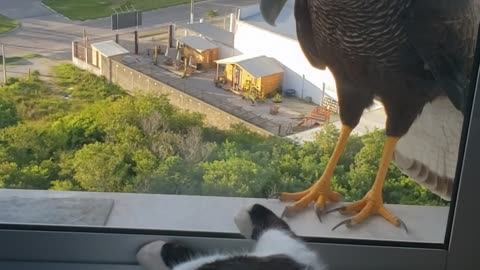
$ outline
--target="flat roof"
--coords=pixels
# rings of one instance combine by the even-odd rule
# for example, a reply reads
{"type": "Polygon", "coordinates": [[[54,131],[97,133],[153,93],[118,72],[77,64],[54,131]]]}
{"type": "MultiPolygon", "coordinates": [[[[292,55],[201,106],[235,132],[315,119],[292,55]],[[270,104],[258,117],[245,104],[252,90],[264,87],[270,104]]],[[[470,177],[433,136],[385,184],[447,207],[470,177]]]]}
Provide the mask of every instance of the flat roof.
{"type": "Polygon", "coordinates": [[[232,47],[234,46],[234,33],[219,28],[208,23],[195,23],[193,24],[188,24],[185,26],[186,28],[204,36],[209,37],[211,40],[219,42],[232,47]]]}
{"type": "Polygon", "coordinates": [[[236,64],[241,67],[254,77],[257,78],[275,74],[283,73],[284,71],[280,63],[276,59],[265,56],[256,56],[241,55],[214,61],[218,64],[236,64]]]}
{"type": "Polygon", "coordinates": [[[91,44],[91,47],[95,49],[101,53],[103,55],[110,57],[129,53],[129,51],[118,44],[114,41],[113,40],[110,40],[101,42],[91,44]]]}
{"type": "Polygon", "coordinates": [[[186,36],[178,39],[179,41],[196,50],[200,52],[216,48],[218,48],[218,46],[204,38],[197,36],[186,36]]]}

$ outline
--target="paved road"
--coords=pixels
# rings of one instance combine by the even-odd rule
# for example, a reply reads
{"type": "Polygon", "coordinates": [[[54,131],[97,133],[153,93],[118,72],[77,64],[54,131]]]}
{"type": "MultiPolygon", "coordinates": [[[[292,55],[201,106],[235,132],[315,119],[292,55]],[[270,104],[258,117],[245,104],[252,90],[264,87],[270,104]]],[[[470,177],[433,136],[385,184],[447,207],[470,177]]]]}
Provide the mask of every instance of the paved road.
{"type": "MultiPolygon", "coordinates": [[[[43,6],[40,0],[0,0],[0,12],[4,15],[19,20],[21,24],[20,28],[6,35],[0,35],[0,43],[6,44],[7,52],[7,56],[14,56],[23,55],[29,53],[39,53],[55,59],[70,59],[71,40],[81,38],[84,27],[90,36],[102,36],[114,34],[110,29],[110,19],[108,18],[84,21],[71,21],[43,6]]],[[[183,5],[144,13],[143,27],[150,27],[176,21],[184,21],[189,19],[190,5],[183,5]]],[[[213,9],[218,9],[221,14],[227,14],[234,10],[235,6],[247,5],[257,3],[257,0],[209,0],[195,4],[195,18],[204,17],[208,10],[213,9]]]]}

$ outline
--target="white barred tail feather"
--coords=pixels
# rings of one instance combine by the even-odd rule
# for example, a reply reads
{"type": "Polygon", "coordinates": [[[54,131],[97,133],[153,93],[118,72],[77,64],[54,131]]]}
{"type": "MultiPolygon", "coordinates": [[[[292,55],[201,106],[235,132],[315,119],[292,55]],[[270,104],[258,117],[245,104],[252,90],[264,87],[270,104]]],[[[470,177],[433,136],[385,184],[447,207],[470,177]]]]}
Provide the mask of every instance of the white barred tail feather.
{"type": "Polygon", "coordinates": [[[422,112],[415,121],[407,133],[399,140],[394,154],[393,161],[402,172],[419,184],[425,187],[442,198],[449,201],[451,198],[455,175],[464,117],[462,113],[456,109],[447,96],[440,96],[431,102],[425,105],[422,112]]]}

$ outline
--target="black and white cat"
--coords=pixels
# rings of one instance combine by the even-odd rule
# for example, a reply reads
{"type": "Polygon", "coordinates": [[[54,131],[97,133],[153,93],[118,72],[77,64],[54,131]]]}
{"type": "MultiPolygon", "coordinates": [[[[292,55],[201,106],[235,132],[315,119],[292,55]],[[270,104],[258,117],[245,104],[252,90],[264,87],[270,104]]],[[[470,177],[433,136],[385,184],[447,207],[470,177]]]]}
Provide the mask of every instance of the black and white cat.
{"type": "Polygon", "coordinates": [[[286,222],[277,216],[273,212],[261,205],[257,204],[241,211],[235,216],[235,222],[242,235],[256,241],[254,248],[249,252],[206,254],[175,243],[166,243],[162,241],[156,241],[148,244],[141,248],[137,255],[137,259],[142,267],[147,270],[261,270],[323,270],[327,269],[315,252],[308,248],[306,244],[292,231],[286,222]]]}

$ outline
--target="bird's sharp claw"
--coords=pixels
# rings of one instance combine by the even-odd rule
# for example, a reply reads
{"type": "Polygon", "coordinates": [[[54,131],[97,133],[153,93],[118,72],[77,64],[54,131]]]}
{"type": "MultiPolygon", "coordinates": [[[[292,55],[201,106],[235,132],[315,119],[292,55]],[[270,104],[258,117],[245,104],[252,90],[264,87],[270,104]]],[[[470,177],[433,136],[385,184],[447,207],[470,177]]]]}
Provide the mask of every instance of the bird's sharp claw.
{"type": "Polygon", "coordinates": [[[345,207],[343,206],[335,208],[334,208],[330,210],[327,211],[327,214],[330,213],[338,211],[338,212],[343,213],[345,211],[345,207]]]}
{"type": "Polygon", "coordinates": [[[353,223],[351,219],[346,219],[348,220],[345,220],[341,222],[332,228],[332,232],[333,231],[339,227],[343,225],[344,225],[348,228],[352,227],[353,225],[353,223]]]}
{"type": "Polygon", "coordinates": [[[325,208],[324,207],[315,205],[315,212],[319,221],[320,221],[321,224],[322,222],[322,216],[325,212],[325,208]]]}
{"type": "Polygon", "coordinates": [[[408,229],[406,225],[401,219],[397,218],[399,222],[399,226],[405,229],[405,230],[407,234],[409,233],[408,229]]]}

